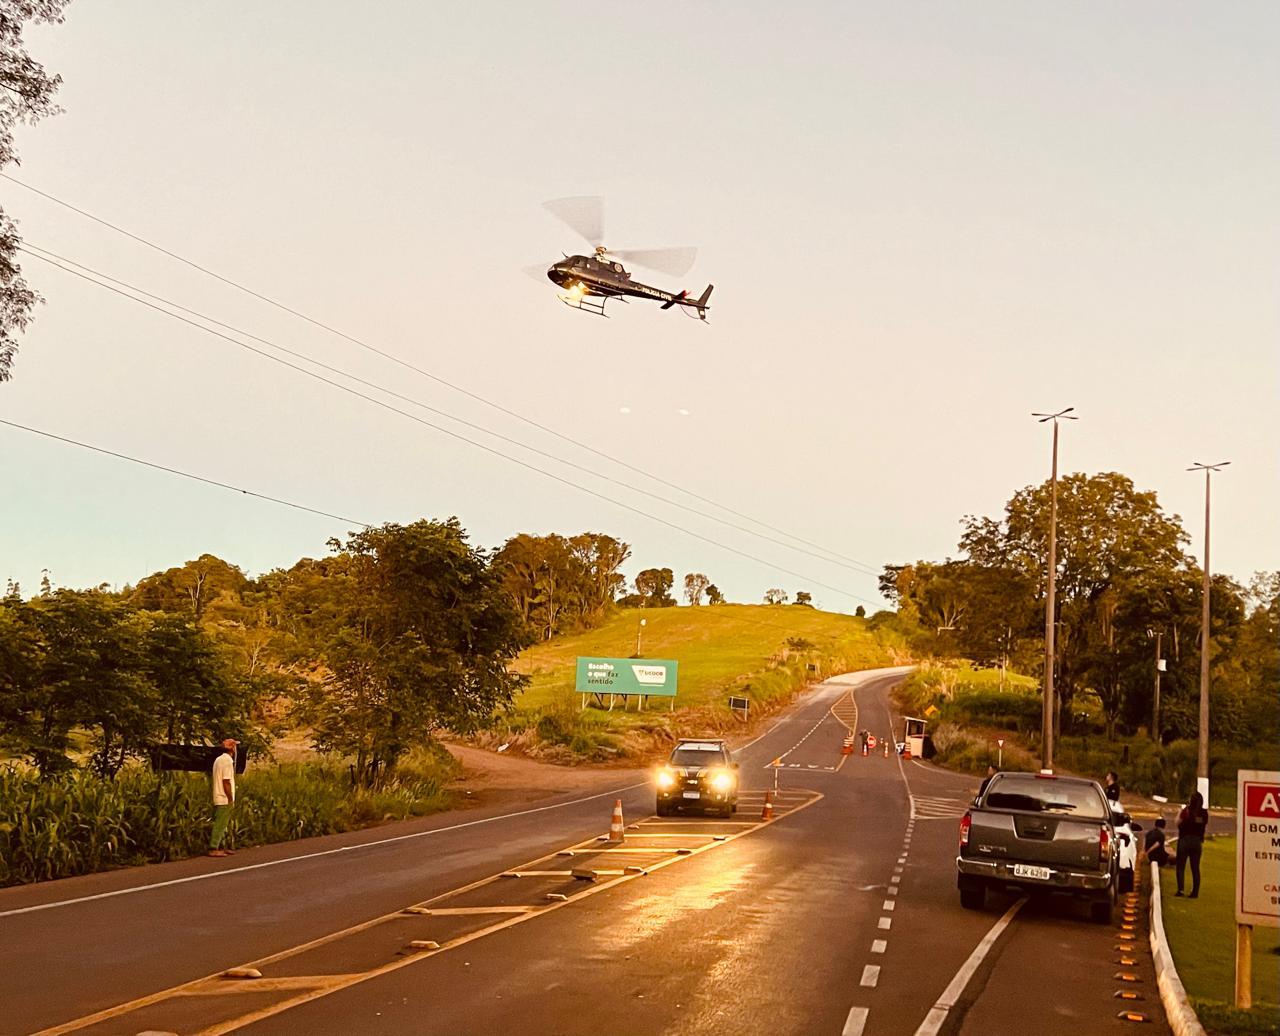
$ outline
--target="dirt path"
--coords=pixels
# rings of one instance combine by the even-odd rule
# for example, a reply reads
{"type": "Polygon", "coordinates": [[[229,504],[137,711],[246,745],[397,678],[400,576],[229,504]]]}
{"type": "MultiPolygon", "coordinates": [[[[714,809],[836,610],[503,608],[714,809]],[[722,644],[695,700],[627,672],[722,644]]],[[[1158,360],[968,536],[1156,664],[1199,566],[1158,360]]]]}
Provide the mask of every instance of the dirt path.
{"type": "Polygon", "coordinates": [[[647,772],[645,768],[606,768],[566,767],[540,762],[519,756],[502,754],[458,743],[449,743],[444,746],[462,766],[464,772],[448,787],[460,795],[463,807],[506,805],[514,805],[569,793],[588,792],[604,787],[617,786],[631,780],[642,780],[647,772]]]}

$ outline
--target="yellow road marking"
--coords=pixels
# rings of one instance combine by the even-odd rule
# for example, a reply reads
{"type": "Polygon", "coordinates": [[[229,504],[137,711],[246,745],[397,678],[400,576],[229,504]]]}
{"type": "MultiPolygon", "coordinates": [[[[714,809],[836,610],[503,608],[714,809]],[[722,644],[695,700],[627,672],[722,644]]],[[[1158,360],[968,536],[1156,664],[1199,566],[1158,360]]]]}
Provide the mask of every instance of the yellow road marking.
{"type": "MultiPolygon", "coordinates": [[[[673,854],[650,865],[645,872],[598,871],[603,875],[615,876],[613,880],[590,884],[570,898],[535,910],[523,910],[494,924],[442,944],[441,949],[408,955],[366,971],[342,975],[321,987],[309,984],[301,994],[203,1029],[193,1036],[221,1036],[321,997],[411,965],[536,917],[543,915],[620,884],[631,881],[760,830],[824,799],[823,793],[813,791],[808,798],[767,820],[755,821],[751,827],[693,848],[684,854],[673,854]]],[[[194,995],[215,982],[227,986],[227,992],[271,988],[269,978],[233,982],[220,978],[221,971],[36,1032],[33,1036],[59,1036],[148,1007],[172,997],[194,995]]],[[[261,968],[390,921],[405,919],[403,906],[394,911],[251,962],[247,967],[261,968]]],[[[423,907],[500,881],[505,870],[445,892],[416,904],[423,907]]],[[[521,875],[572,876],[572,871],[543,871],[515,868],[514,872],[521,875]]],[[[534,863],[556,855],[551,851],[529,862],[534,863]]],[[[583,848],[596,844],[591,840],[570,848],[583,848]]]]}

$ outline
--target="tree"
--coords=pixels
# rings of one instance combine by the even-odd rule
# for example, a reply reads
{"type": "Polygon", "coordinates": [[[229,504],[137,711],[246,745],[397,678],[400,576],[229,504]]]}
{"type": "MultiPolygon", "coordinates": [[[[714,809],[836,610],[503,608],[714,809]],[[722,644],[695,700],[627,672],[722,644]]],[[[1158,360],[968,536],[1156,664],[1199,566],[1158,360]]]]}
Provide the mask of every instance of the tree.
{"type": "Polygon", "coordinates": [[[503,585],[526,623],[535,628],[542,639],[548,639],[559,633],[598,626],[606,616],[624,582],[619,570],[630,554],[629,546],[608,535],[587,532],[567,539],[557,534],[538,536],[522,533],[509,539],[495,556],[494,563],[501,574],[503,585]]]}
{"type": "Polygon", "coordinates": [[[859,618],[865,618],[866,614],[865,606],[861,605],[857,605],[855,612],[855,616],[859,618]]]}
{"type": "Polygon", "coordinates": [[[812,607],[812,594],[806,591],[797,591],[793,603],[795,605],[812,607]]]}
{"type": "Polygon", "coordinates": [[[642,607],[672,607],[677,603],[671,593],[674,582],[674,576],[671,568],[649,568],[638,573],[635,578],[636,593],[643,599],[642,607]]]}
{"type": "Polygon", "coordinates": [[[709,584],[706,588],[706,593],[709,605],[719,605],[725,603],[725,597],[718,587],[714,584],[709,584]]]}
{"type": "MultiPolygon", "coordinates": [[[[30,124],[57,112],[53,99],[62,77],[50,75],[28,53],[22,36],[27,23],[59,23],[68,0],[0,0],[0,169],[17,162],[12,131],[18,123],[30,124]]],[[[21,244],[16,223],[0,208],[0,382],[9,380],[17,350],[17,337],[28,325],[39,296],[25,282],[16,255],[21,244]]]]}
{"type": "Polygon", "coordinates": [[[764,601],[767,604],[782,604],[786,602],[788,598],[788,594],[783,590],[779,588],[771,588],[765,592],[764,601]]]}
{"type": "Polygon", "coordinates": [[[700,606],[703,596],[711,585],[707,575],[700,573],[688,573],[684,578],[684,594],[689,606],[700,606]]]}
{"type": "Polygon", "coordinates": [[[529,641],[527,627],[502,584],[501,574],[483,552],[469,545],[456,517],[443,522],[419,521],[407,526],[390,524],[355,533],[344,544],[334,540],[330,545],[348,555],[354,593],[348,596],[341,632],[323,649],[328,676],[308,683],[300,696],[299,716],[310,725],[317,748],[353,756],[357,781],[372,785],[413,746],[429,744],[439,731],[471,732],[488,720],[497,708],[508,705],[525,678],[509,671],[510,662],[529,641]]]}

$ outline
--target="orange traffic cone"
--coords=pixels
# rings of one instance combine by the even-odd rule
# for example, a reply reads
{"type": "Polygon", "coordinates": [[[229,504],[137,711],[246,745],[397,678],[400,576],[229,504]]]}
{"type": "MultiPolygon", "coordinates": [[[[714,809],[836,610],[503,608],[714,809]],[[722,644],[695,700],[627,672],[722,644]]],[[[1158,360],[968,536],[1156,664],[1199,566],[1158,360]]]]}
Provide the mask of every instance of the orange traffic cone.
{"type": "Polygon", "coordinates": [[[608,840],[611,843],[623,843],[625,840],[625,826],[623,816],[621,799],[617,799],[613,810],[608,840]]]}
{"type": "Polygon", "coordinates": [[[907,760],[911,760],[911,753],[910,744],[908,740],[907,742],[904,742],[904,746],[902,754],[903,758],[907,760]]]}
{"type": "Polygon", "coordinates": [[[844,738],[842,749],[842,755],[850,755],[853,753],[854,745],[854,738],[852,734],[844,738]]]}
{"type": "Polygon", "coordinates": [[[767,790],[762,810],[761,817],[762,821],[773,819],[774,814],[773,807],[773,790],[767,790]]]}
{"type": "Polygon", "coordinates": [[[889,749],[888,740],[886,739],[883,746],[883,754],[884,758],[889,758],[889,749]]]}

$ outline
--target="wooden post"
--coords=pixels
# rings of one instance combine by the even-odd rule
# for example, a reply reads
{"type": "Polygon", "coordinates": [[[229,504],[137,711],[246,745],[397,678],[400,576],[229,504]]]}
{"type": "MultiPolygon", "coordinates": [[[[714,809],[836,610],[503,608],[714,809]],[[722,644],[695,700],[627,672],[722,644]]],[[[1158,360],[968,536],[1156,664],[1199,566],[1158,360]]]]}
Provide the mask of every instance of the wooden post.
{"type": "Polygon", "coordinates": [[[1237,923],[1235,958],[1235,1008],[1248,1011],[1252,1006],[1252,996],[1251,992],[1252,978],[1252,925],[1237,923]]]}

